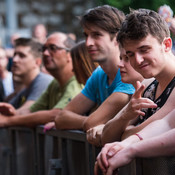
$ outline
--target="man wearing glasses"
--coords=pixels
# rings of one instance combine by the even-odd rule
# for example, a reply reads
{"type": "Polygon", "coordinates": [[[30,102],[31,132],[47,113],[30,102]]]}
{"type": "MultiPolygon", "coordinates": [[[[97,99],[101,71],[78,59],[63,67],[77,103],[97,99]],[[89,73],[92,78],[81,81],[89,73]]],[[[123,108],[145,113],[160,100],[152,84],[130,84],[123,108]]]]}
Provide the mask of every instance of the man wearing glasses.
{"type": "Polygon", "coordinates": [[[24,115],[16,115],[13,117],[6,117],[2,115],[0,117],[0,127],[13,126],[17,126],[21,125],[29,127],[31,126],[35,126],[39,124],[44,124],[49,122],[54,121],[56,115],[59,113],[60,109],[64,108],[70,100],[80,92],[82,88],[80,84],[77,81],[72,70],[73,70],[72,61],[69,51],[75,44],[73,40],[63,33],[52,33],[48,38],[42,49],[43,55],[43,62],[46,69],[55,79],[52,81],[46,90],[32,106],[28,109],[28,113],[24,115]]]}

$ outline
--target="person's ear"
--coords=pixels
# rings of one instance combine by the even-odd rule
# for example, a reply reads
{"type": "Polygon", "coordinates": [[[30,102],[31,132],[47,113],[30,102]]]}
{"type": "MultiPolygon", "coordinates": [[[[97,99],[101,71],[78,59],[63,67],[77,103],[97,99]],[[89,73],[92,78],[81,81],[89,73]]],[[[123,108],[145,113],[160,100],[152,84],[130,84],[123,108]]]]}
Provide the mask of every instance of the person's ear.
{"type": "Polygon", "coordinates": [[[117,47],[119,45],[117,41],[117,34],[114,38],[114,43],[117,47]]]}
{"type": "Polygon", "coordinates": [[[171,51],[172,47],[172,41],[170,37],[166,38],[165,38],[163,42],[164,46],[165,52],[167,52],[171,51]]]}
{"type": "Polygon", "coordinates": [[[42,62],[42,59],[38,57],[37,59],[36,57],[36,64],[39,66],[41,66],[42,62]]]}

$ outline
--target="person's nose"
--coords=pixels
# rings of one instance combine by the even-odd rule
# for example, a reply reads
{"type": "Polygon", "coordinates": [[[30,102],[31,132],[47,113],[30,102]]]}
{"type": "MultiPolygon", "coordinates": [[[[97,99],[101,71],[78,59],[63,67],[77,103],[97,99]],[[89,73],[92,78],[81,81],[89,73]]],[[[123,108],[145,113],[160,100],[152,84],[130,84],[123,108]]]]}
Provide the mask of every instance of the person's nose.
{"type": "Polygon", "coordinates": [[[46,47],[42,54],[44,55],[42,56],[46,55],[48,55],[46,56],[50,55],[49,49],[47,48],[46,47]]]}
{"type": "Polygon", "coordinates": [[[94,45],[94,39],[90,36],[89,35],[86,39],[86,46],[88,47],[94,45]]]}
{"type": "Polygon", "coordinates": [[[123,59],[122,61],[121,59],[118,65],[120,69],[121,68],[124,67],[123,59]]]}
{"type": "Polygon", "coordinates": [[[135,55],[135,61],[139,66],[144,60],[141,54],[137,53],[135,55]]]}
{"type": "Polygon", "coordinates": [[[18,62],[20,59],[19,55],[15,55],[14,57],[13,55],[13,62],[18,62]]]}

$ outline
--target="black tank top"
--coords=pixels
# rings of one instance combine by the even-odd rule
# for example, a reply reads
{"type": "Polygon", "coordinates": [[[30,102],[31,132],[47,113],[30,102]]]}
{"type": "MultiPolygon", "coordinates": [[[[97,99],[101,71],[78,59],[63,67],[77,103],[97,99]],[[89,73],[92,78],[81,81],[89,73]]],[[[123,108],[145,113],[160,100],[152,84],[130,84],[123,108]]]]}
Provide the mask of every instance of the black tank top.
{"type": "Polygon", "coordinates": [[[160,96],[156,99],[155,98],[156,93],[158,85],[158,81],[156,80],[153,81],[145,90],[143,94],[143,97],[151,99],[155,103],[157,104],[157,108],[152,108],[142,109],[143,112],[145,112],[145,116],[139,116],[139,119],[136,125],[141,123],[143,122],[155,113],[164,105],[172,91],[175,86],[175,76],[168,85],[160,96]]]}

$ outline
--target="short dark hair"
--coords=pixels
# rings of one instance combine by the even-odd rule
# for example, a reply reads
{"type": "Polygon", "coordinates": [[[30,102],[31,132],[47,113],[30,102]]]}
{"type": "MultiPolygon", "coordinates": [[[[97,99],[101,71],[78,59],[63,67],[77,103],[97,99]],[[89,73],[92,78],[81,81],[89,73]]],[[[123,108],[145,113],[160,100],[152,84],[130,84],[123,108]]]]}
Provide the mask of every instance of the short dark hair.
{"type": "Polygon", "coordinates": [[[148,35],[150,34],[154,37],[155,37],[161,44],[165,37],[169,37],[170,36],[170,32],[168,27],[164,19],[156,12],[152,10],[144,9],[139,9],[137,10],[131,10],[130,14],[127,15],[125,20],[122,24],[119,32],[117,38],[118,42],[122,45],[125,40],[139,40],[144,38],[148,35]]]}
{"type": "Polygon", "coordinates": [[[96,26],[102,29],[110,34],[111,38],[113,38],[119,30],[121,24],[125,18],[125,14],[121,11],[116,8],[112,7],[108,5],[102,5],[104,6],[99,6],[88,10],[84,15],[80,17],[80,23],[82,26],[83,27],[87,28],[92,25],[96,26]]]}
{"type": "Polygon", "coordinates": [[[15,40],[15,48],[20,46],[29,47],[31,48],[30,51],[33,55],[35,58],[40,57],[42,57],[42,44],[36,40],[32,38],[19,38],[15,40]]]}

